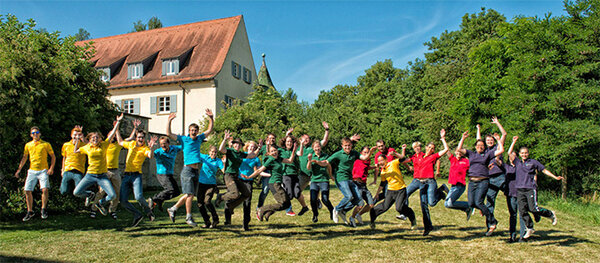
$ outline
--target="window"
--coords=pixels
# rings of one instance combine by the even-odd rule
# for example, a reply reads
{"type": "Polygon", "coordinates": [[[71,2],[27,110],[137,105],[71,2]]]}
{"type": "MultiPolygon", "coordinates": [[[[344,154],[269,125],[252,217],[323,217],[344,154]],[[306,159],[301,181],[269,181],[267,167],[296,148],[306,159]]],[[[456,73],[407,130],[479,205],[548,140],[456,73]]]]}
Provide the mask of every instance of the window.
{"type": "Polygon", "coordinates": [[[122,100],[122,108],[124,113],[126,113],[133,114],[135,111],[135,104],[133,99],[125,99],[127,100],[122,100]]]}
{"type": "Polygon", "coordinates": [[[233,77],[238,78],[238,80],[241,76],[241,68],[239,64],[233,61],[232,62],[232,73],[233,77]]]}
{"type": "Polygon", "coordinates": [[[157,104],[158,113],[162,114],[163,113],[170,113],[171,111],[171,101],[169,96],[165,96],[167,97],[159,97],[157,98],[158,106],[157,104]]]}
{"type": "Polygon", "coordinates": [[[135,64],[129,64],[128,67],[128,78],[131,79],[140,79],[143,75],[143,67],[142,63],[137,63],[135,64]]]}
{"type": "Polygon", "coordinates": [[[99,70],[101,73],[100,80],[104,82],[106,82],[110,81],[110,68],[106,67],[102,67],[104,68],[98,68],[98,72],[99,70]]]}
{"type": "Polygon", "coordinates": [[[227,106],[228,107],[232,107],[234,104],[235,100],[236,99],[227,95],[225,95],[224,101],[227,106]]]}
{"type": "Polygon", "coordinates": [[[163,74],[161,75],[168,75],[166,76],[177,75],[179,72],[179,60],[177,59],[170,59],[168,60],[164,60],[163,63],[163,74]]]}
{"type": "Polygon", "coordinates": [[[243,74],[243,79],[246,83],[250,84],[252,80],[252,78],[251,71],[248,69],[244,67],[243,74]]]}

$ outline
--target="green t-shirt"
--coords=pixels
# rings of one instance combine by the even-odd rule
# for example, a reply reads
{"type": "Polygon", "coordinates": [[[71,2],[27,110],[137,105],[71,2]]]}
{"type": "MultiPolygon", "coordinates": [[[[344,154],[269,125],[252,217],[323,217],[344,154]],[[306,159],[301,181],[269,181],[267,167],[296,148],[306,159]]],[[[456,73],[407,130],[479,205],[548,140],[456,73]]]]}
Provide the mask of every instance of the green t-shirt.
{"type": "Polygon", "coordinates": [[[299,159],[300,171],[305,174],[308,175],[310,174],[310,171],[307,169],[308,157],[309,154],[313,154],[314,157],[314,149],[313,151],[312,147],[306,147],[302,146],[304,147],[303,151],[303,155],[298,158],[299,159]]]}
{"type": "Polygon", "coordinates": [[[353,150],[348,154],[346,153],[342,149],[330,156],[327,160],[331,165],[335,172],[336,181],[343,181],[352,180],[352,172],[354,161],[360,158],[360,154],[357,151],[353,150]]]}
{"type": "Polygon", "coordinates": [[[239,174],[239,167],[241,166],[243,159],[245,159],[246,158],[248,154],[242,151],[237,151],[232,148],[227,148],[226,157],[226,168],[225,173],[234,174],[239,174]]]}
{"type": "MultiPolygon", "coordinates": [[[[299,165],[298,158],[294,158],[294,160],[292,164],[283,164],[284,166],[284,173],[282,174],[289,176],[297,176],[298,174],[298,167],[299,165]]],[[[281,149],[280,154],[279,156],[283,159],[289,159],[294,153],[290,150],[285,149],[281,149]]]]}
{"type": "Polygon", "coordinates": [[[283,169],[283,165],[282,160],[284,160],[280,157],[276,159],[271,156],[267,156],[263,164],[264,167],[271,172],[271,176],[269,182],[270,183],[282,183],[283,169]]]}
{"type": "MultiPolygon", "coordinates": [[[[311,177],[311,182],[327,182],[329,181],[329,177],[328,173],[327,168],[319,165],[315,163],[313,163],[311,167],[311,170],[309,174],[311,177]]],[[[329,157],[326,153],[321,153],[321,156],[316,156],[314,153],[312,159],[314,160],[321,161],[325,160],[329,157]]]]}

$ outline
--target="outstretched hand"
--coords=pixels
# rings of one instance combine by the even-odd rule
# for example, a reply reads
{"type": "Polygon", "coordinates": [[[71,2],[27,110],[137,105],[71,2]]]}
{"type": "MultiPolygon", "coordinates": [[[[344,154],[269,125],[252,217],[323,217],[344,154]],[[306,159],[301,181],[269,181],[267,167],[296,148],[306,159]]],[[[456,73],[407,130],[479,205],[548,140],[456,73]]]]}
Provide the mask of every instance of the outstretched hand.
{"type": "Polygon", "coordinates": [[[132,123],[134,127],[134,129],[138,127],[141,123],[141,120],[139,119],[135,119],[131,121],[133,122],[132,123]]]}
{"type": "Polygon", "coordinates": [[[462,138],[467,138],[469,136],[469,132],[467,131],[465,131],[462,136],[462,138]]]}
{"type": "Polygon", "coordinates": [[[171,121],[175,118],[176,118],[176,113],[170,113],[168,117],[168,121],[170,122],[171,121]]]}
{"type": "Polygon", "coordinates": [[[492,117],[491,122],[491,123],[495,124],[499,124],[498,118],[496,116],[492,117]]]}
{"type": "Polygon", "coordinates": [[[401,147],[402,150],[405,150],[407,147],[406,143],[405,145],[404,143],[401,147]]]}
{"type": "Polygon", "coordinates": [[[513,142],[515,142],[520,138],[518,136],[514,136],[513,138],[513,142]]]}
{"type": "Polygon", "coordinates": [[[446,132],[445,129],[441,129],[440,134],[440,136],[443,140],[445,137],[446,132]]]}
{"type": "Polygon", "coordinates": [[[213,118],[213,114],[211,110],[207,108],[206,110],[205,108],[205,113],[208,117],[213,118]]]}
{"type": "Polygon", "coordinates": [[[121,121],[124,117],[124,114],[122,113],[118,116],[117,117],[117,121],[121,121]]]}
{"type": "Polygon", "coordinates": [[[309,162],[313,161],[312,160],[312,153],[309,153],[307,156],[308,163],[309,162]]]}
{"type": "Polygon", "coordinates": [[[325,130],[328,130],[330,128],[328,123],[324,121],[323,120],[322,124],[325,130]]]}
{"type": "Polygon", "coordinates": [[[224,133],[224,140],[227,140],[231,138],[231,134],[229,130],[225,130],[224,133]]]}
{"type": "Polygon", "coordinates": [[[494,136],[492,137],[498,141],[500,141],[501,137],[498,133],[495,133],[491,136],[494,136]]]}
{"type": "Polygon", "coordinates": [[[156,143],[158,139],[159,138],[155,135],[153,136],[152,136],[150,141],[149,143],[149,147],[152,148],[156,143]]]}
{"type": "Polygon", "coordinates": [[[351,136],[350,139],[352,141],[357,141],[361,139],[361,138],[359,134],[355,134],[351,136]]]}

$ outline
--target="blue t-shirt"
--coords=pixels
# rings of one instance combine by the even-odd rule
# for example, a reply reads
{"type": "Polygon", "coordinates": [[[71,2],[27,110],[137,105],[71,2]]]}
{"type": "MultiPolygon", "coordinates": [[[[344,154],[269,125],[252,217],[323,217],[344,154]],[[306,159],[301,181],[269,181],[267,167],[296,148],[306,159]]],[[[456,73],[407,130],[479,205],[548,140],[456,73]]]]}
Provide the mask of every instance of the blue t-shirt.
{"type": "Polygon", "coordinates": [[[202,134],[198,135],[195,140],[191,139],[189,136],[185,136],[177,135],[177,140],[182,146],[184,157],[184,165],[196,164],[201,162],[200,157],[200,147],[202,143],[206,136],[203,132],[202,134]]]}
{"type": "Polygon", "coordinates": [[[177,154],[183,148],[179,145],[173,145],[168,147],[170,151],[166,152],[161,148],[159,148],[154,151],[154,155],[156,159],[157,174],[174,174],[174,164],[177,154]]]}
{"type": "Polygon", "coordinates": [[[477,153],[476,151],[466,150],[466,155],[469,160],[470,166],[468,172],[469,172],[468,176],[473,177],[480,177],[489,178],[489,170],[488,166],[491,161],[495,158],[495,151],[489,151],[486,153],[477,153]]]}
{"type": "Polygon", "coordinates": [[[199,183],[212,185],[216,184],[216,173],[218,169],[223,169],[223,163],[220,158],[210,159],[210,155],[204,154],[200,154],[200,159],[203,164],[199,176],[199,183]]]}
{"type": "Polygon", "coordinates": [[[258,168],[262,165],[258,157],[254,157],[256,158],[249,159],[247,158],[243,159],[239,169],[240,176],[237,176],[241,179],[245,181],[251,181],[254,179],[246,179],[241,177],[242,174],[247,176],[251,175],[254,171],[254,167],[258,168]]]}
{"type": "Polygon", "coordinates": [[[518,189],[536,189],[535,175],[536,177],[536,171],[541,172],[545,169],[544,165],[543,165],[536,160],[532,159],[527,159],[523,161],[517,158],[512,162],[515,164],[516,178],[516,183],[515,187],[518,189]]]}

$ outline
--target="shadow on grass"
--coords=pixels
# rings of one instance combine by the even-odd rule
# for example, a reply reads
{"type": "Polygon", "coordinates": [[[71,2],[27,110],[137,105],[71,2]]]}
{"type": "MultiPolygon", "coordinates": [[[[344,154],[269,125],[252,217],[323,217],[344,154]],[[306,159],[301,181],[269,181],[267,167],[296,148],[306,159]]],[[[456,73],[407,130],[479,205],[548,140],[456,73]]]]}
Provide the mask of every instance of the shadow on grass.
{"type": "Polygon", "coordinates": [[[586,243],[597,244],[597,242],[592,241],[588,239],[576,237],[572,235],[565,233],[573,233],[573,231],[565,232],[567,231],[545,230],[537,231],[533,235],[528,242],[536,246],[547,246],[551,245],[570,246],[581,243],[586,243]]]}
{"type": "Polygon", "coordinates": [[[35,262],[50,263],[67,262],[69,261],[57,261],[40,259],[36,258],[32,258],[17,256],[9,256],[0,254],[0,262],[35,262]]]}

